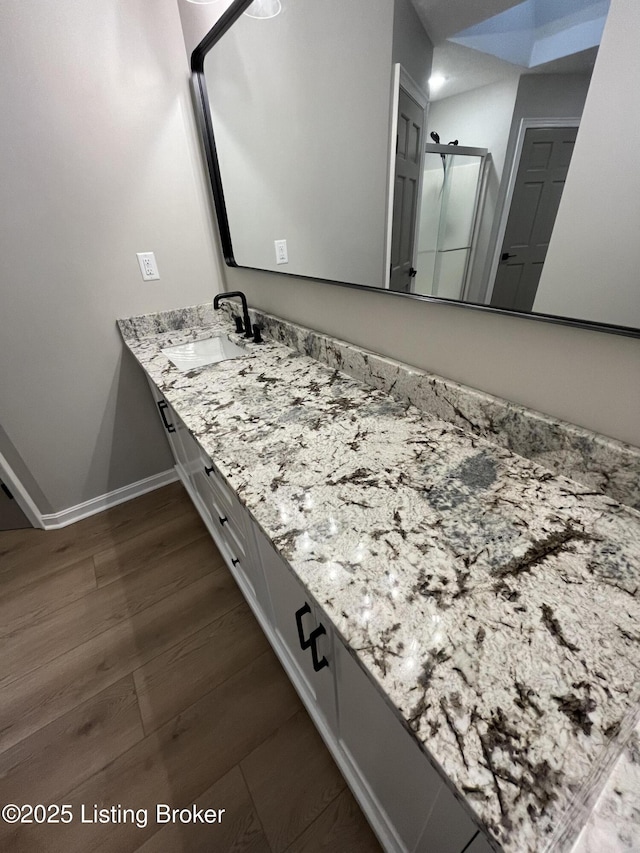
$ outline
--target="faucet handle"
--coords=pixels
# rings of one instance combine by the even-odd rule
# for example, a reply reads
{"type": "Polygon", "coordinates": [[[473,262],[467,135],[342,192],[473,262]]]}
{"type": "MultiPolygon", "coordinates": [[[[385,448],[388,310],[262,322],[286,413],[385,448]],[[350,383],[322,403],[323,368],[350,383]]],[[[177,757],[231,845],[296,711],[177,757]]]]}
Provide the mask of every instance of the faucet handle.
{"type": "Polygon", "coordinates": [[[253,342],[258,343],[264,342],[261,336],[261,327],[257,324],[253,324],[253,342]]]}
{"type": "Polygon", "coordinates": [[[236,331],[239,335],[240,334],[244,332],[244,328],[242,319],[238,316],[234,317],[236,327],[236,331]]]}

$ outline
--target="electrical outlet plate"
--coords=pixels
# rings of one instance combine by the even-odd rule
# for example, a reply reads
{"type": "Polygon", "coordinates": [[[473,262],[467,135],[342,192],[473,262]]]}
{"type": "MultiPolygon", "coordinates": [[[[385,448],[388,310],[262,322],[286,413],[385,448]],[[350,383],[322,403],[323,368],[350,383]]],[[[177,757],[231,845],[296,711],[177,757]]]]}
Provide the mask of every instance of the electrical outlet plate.
{"type": "Polygon", "coordinates": [[[288,263],[288,258],[287,243],[286,238],[282,240],[275,240],[274,242],[276,258],[276,262],[279,266],[279,264],[284,264],[288,263]]]}
{"type": "Polygon", "coordinates": [[[138,262],[141,270],[143,280],[147,281],[152,280],[157,280],[160,278],[156,261],[155,256],[153,252],[148,252],[144,253],[137,253],[138,262]]]}

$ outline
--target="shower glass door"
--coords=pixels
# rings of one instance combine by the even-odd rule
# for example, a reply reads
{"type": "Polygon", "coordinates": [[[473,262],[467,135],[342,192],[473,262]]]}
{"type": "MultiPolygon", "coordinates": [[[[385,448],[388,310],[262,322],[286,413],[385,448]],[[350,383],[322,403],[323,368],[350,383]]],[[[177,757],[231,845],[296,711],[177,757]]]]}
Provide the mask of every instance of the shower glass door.
{"type": "Polygon", "coordinates": [[[417,272],[414,281],[414,293],[458,300],[464,298],[468,273],[472,256],[478,215],[481,205],[487,150],[467,147],[426,144],[418,237],[417,272]]]}

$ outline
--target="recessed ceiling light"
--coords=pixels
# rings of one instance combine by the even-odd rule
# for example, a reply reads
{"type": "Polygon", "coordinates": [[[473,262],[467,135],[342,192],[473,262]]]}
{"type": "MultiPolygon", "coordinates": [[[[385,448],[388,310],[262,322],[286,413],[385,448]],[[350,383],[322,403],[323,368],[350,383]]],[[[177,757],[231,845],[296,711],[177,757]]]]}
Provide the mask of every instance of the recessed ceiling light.
{"type": "Polygon", "coordinates": [[[435,74],[430,77],[429,82],[429,88],[431,93],[434,93],[440,89],[445,82],[445,77],[441,74],[435,74]]]}

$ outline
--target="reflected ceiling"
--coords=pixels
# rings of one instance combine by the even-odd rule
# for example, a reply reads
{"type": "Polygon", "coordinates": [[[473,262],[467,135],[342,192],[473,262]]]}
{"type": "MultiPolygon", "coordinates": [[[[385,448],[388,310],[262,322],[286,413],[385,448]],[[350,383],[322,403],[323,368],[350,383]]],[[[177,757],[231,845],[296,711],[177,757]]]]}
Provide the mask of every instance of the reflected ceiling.
{"type": "MultiPolygon", "coordinates": [[[[574,52],[551,60],[545,59],[533,67],[529,67],[532,40],[542,33],[542,28],[559,27],[573,17],[576,23],[606,15],[610,0],[541,0],[524,2],[511,0],[485,0],[481,3],[471,3],[467,0],[410,0],[434,43],[433,74],[444,78],[444,84],[430,94],[432,100],[439,100],[524,74],[538,73],[551,74],[591,74],[597,53],[597,46],[584,49],[575,44],[571,48],[574,52]],[[480,46],[458,43],[453,39],[466,38],[465,33],[469,30],[477,36],[485,26],[505,27],[509,20],[514,27],[520,18],[519,27],[527,32],[522,41],[529,45],[529,54],[525,48],[519,65],[513,55],[511,61],[489,52],[483,52],[480,46]],[[550,19],[556,14],[555,25],[550,19]],[[561,19],[556,21],[562,8],[561,19]]],[[[502,44],[511,41],[502,34],[497,37],[502,44]]]]}
{"type": "Polygon", "coordinates": [[[597,46],[600,42],[609,6],[608,0],[537,0],[526,0],[518,5],[465,29],[450,37],[449,40],[527,68],[532,68],[597,46]]]}

